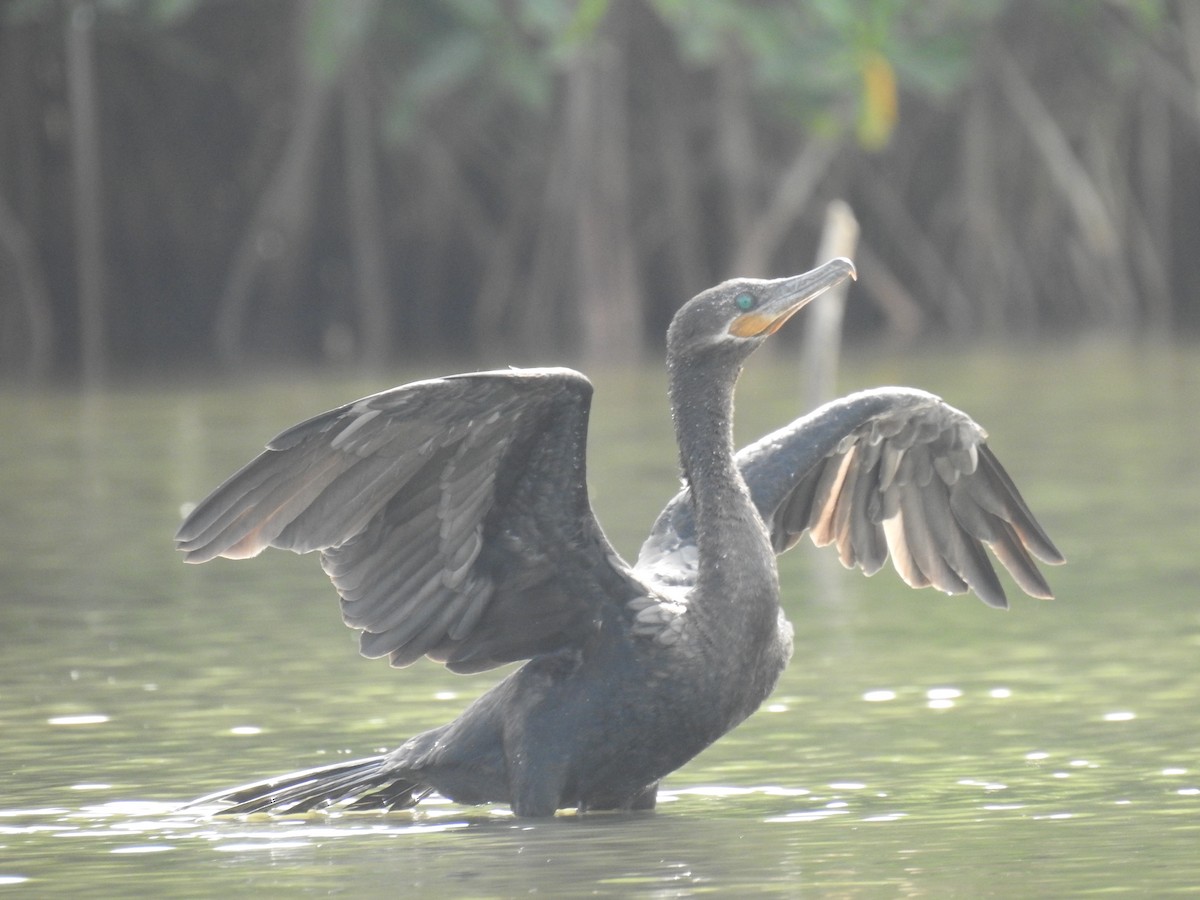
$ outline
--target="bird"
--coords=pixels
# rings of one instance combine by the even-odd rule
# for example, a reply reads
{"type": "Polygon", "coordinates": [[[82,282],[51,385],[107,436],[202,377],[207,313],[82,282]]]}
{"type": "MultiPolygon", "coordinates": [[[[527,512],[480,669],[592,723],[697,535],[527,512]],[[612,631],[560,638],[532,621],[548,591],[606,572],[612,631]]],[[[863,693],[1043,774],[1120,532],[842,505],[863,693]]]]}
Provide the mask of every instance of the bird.
{"type": "Polygon", "coordinates": [[[253,557],[268,547],[318,554],[338,594],[344,623],[360,632],[360,653],[402,668],[426,656],[461,674],[524,662],[448,723],[412,737],[389,752],[269,778],[199,797],[185,808],[228,814],[407,809],[434,792],[455,803],[507,805],[518,817],[654,809],[661,780],[755,712],[776,685],[792,654],[792,629],[781,609],[776,557],[807,533],[818,546],[834,545],[842,564],[875,574],[889,557],[907,585],[975,595],[992,608],[1008,606],[987,547],[1025,593],[1042,599],[1054,596],[1037,565],[1064,562],[971,418],[930,393],[910,388],[877,388],[832,401],[735,453],[732,428],[734,386],[747,358],[806,303],[856,274],[852,261],[837,257],[804,274],[776,279],[735,278],[703,291],[678,309],[667,331],[668,390],[683,484],[658,517],[632,566],[615,551],[593,513],[586,483],[586,445],[592,386],[584,375],[563,367],[465,373],[419,381],[361,398],[286,429],[189,513],[175,537],[188,562],[253,557]]]}

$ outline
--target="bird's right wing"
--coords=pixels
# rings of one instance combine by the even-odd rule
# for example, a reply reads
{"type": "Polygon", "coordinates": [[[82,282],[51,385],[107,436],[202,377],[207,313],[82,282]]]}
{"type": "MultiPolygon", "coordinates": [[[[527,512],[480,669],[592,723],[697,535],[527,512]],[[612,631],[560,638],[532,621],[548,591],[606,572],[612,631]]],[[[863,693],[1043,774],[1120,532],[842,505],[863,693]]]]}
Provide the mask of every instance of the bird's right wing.
{"type": "MultiPolygon", "coordinates": [[[[931,394],[907,388],[884,388],[861,392],[827,404],[738,452],[737,461],[777,552],[791,548],[807,530],[817,546],[836,545],[841,563],[874,575],[890,555],[897,573],[912,587],[932,586],[948,593],[975,592],[988,606],[1007,607],[1006,596],[984,549],[987,545],[1028,595],[1047,598],[1053,595],[1034,560],[1058,565],[1064,560],[1031,512],[1012,481],[985,442],[986,434],[970,417],[931,394]]],[[[675,497],[659,517],[638,561],[638,567],[669,550],[677,560],[695,536],[686,489],[675,497]]]]}
{"type": "Polygon", "coordinates": [[[263,452],[195,507],[175,537],[189,562],[254,556],[269,546],[303,552],[320,550],[324,568],[339,592],[344,621],[361,632],[361,652],[403,666],[427,654],[457,671],[476,671],[571,645],[587,636],[604,603],[623,603],[639,591],[594,519],[585,484],[585,446],[592,385],[579,373],[564,369],[534,369],[468,374],[414,383],[368,397],[310,419],[278,435],[263,452]]]}

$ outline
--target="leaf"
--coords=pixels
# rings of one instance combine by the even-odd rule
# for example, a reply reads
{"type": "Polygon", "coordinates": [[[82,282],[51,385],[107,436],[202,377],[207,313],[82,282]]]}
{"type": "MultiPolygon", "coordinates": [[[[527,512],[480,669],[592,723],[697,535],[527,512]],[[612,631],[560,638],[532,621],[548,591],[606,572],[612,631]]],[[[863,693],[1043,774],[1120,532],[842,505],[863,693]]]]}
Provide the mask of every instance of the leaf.
{"type": "Polygon", "coordinates": [[[898,116],[898,102],[895,72],[888,60],[880,53],[876,51],[865,54],[860,67],[862,90],[856,127],[858,140],[863,147],[869,150],[879,150],[886,146],[894,130],[898,116]]]}

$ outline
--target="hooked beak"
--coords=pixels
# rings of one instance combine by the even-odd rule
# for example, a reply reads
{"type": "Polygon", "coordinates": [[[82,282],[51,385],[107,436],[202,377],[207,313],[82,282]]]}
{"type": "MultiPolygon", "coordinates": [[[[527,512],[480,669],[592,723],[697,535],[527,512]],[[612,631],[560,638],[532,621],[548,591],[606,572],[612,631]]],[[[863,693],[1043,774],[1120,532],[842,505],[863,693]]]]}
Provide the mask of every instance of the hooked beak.
{"type": "Polygon", "coordinates": [[[741,338],[764,337],[774,333],[793,315],[809,302],[847,278],[856,279],[856,269],[849,259],[837,257],[808,272],[798,275],[765,282],[759,292],[759,302],[756,308],[735,318],[729,327],[729,333],[741,338]]]}

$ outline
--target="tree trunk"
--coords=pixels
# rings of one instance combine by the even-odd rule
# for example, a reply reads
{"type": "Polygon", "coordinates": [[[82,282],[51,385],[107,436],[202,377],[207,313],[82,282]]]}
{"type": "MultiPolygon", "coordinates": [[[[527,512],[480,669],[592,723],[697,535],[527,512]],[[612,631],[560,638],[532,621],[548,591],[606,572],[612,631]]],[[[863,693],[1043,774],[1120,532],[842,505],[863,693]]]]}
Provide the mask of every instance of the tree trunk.
{"type": "Polygon", "coordinates": [[[248,311],[260,270],[269,268],[279,273],[293,268],[311,228],[314,200],[314,183],[319,165],[322,140],[326,129],[334,83],[333,78],[319,78],[309,67],[305,58],[305,38],[314,0],[306,0],[296,6],[293,24],[296,83],[292,128],[276,168],[270,178],[236,251],[219,304],[215,327],[215,341],[219,355],[226,363],[236,366],[244,363],[248,311]]]}
{"type": "Polygon", "coordinates": [[[700,179],[697,178],[690,138],[690,122],[687,105],[677,99],[688,90],[686,82],[673,65],[656,58],[652,72],[657,83],[650,97],[657,123],[655,146],[658,152],[659,171],[665,200],[663,214],[663,237],[672,266],[671,282],[679,287],[679,303],[699,292],[712,282],[714,274],[705,262],[702,224],[704,220],[700,179]]]}
{"type": "Polygon", "coordinates": [[[81,380],[86,387],[96,387],[105,380],[108,367],[108,349],[103,238],[102,181],[98,102],[95,63],[95,8],[89,0],[76,0],[69,10],[65,35],[67,82],[74,197],[74,215],[76,250],[76,271],[79,312],[81,380]]]}
{"type": "Polygon", "coordinates": [[[643,350],[643,320],[630,206],[626,65],[619,49],[625,44],[614,32],[625,22],[619,7],[613,6],[593,42],[581,47],[567,76],[567,152],[574,190],[574,243],[577,271],[575,300],[581,331],[581,350],[585,359],[624,363],[639,357],[643,350]]]}
{"type": "Polygon", "coordinates": [[[756,274],[742,268],[745,263],[740,252],[747,246],[755,210],[758,206],[757,180],[757,148],[755,138],[755,118],[753,114],[753,95],[749,83],[748,62],[735,44],[729,41],[716,67],[715,115],[717,156],[722,175],[727,219],[731,231],[732,246],[739,249],[733,258],[731,276],[756,274]]]}
{"type": "Polygon", "coordinates": [[[1123,238],[1118,223],[1110,212],[1102,190],[1075,153],[1055,118],[1044,105],[1023,71],[1005,50],[997,55],[999,83],[1005,97],[1031,142],[1066,208],[1074,217],[1081,242],[1074,256],[1077,280],[1082,296],[1091,300],[1094,313],[1101,324],[1126,328],[1131,324],[1135,293],[1124,258],[1123,238]]]}
{"type": "Polygon", "coordinates": [[[355,54],[348,60],[343,81],[343,140],[349,226],[355,275],[354,299],[357,309],[362,362],[371,367],[381,367],[389,358],[392,336],[392,304],[388,287],[387,258],[379,199],[379,188],[373,142],[372,116],[367,94],[368,81],[366,68],[360,55],[355,54]]]}
{"type": "Polygon", "coordinates": [[[50,374],[54,355],[54,327],[52,305],[42,268],[38,260],[36,249],[26,230],[4,198],[0,196],[0,248],[7,252],[12,261],[17,289],[24,312],[24,328],[20,329],[15,341],[6,328],[5,342],[0,347],[9,365],[14,358],[25,360],[23,367],[30,379],[39,380],[50,374]]]}
{"type": "Polygon", "coordinates": [[[791,228],[802,217],[813,195],[835,159],[840,147],[838,142],[823,138],[810,138],[798,153],[771,193],[771,201],[753,220],[743,234],[735,255],[732,275],[750,277],[767,277],[771,257],[778,248],[791,228]]]}

